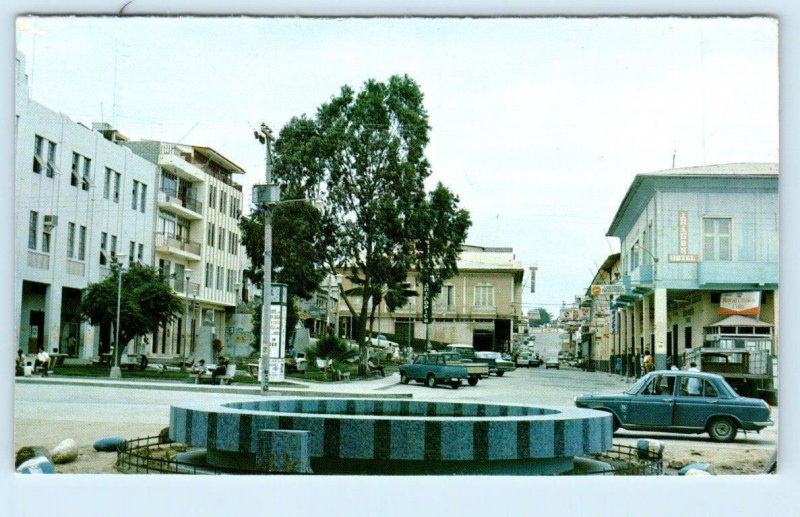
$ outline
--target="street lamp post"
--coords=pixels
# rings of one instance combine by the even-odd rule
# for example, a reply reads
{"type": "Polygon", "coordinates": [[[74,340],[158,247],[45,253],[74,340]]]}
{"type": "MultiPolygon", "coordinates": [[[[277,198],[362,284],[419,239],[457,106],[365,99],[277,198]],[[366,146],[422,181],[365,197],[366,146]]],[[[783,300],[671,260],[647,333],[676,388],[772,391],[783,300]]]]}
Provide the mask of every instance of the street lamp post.
{"type": "Polygon", "coordinates": [[[185,371],[186,350],[189,345],[188,319],[188,291],[189,281],[192,270],[189,268],[184,268],[184,294],[185,298],[184,317],[184,333],[183,346],[181,347],[182,357],[180,369],[181,371],[185,371]]]}
{"type": "Polygon", "coordinates": [[[266,395],[269,389],[269,370],[271,350],[270,322],[272,281],[271,277],[272,269],[272,238],[271,211],[273,206],[279,202],[280,196],[278,185],[271,183],[271,144],[274,140],[271,130],[266,124],[262,123],[259,131],[255,131],[254,136],[259,142],[265,145],[265,185],[255,185],[253,191],[253,198],[264,212],[264,276],[262,298],[261,336],[261,394],[266,395]]]}
{"type": "Polygon", "coordinates": [[[114,353],[114,365],[111,369],[110,374],[110,378],[121,378],[120,358],[121,350],[119,342],[120,315],[121,303],[121,296],[122,274],[123,264],[122,259],[127,255],[123,253],[115,255],[114,259],[116,260],[118,267],[117,275],[118,277],[118,291],[116,313],[114,353]]]}

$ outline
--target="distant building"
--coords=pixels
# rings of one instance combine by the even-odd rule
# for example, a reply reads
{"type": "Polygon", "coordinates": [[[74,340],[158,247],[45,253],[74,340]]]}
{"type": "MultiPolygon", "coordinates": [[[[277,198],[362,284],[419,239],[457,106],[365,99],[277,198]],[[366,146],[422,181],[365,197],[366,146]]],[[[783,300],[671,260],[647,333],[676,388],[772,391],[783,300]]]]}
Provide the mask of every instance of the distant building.
{"type": "Polygon", "coordinates": [[[683,366],[688,354],[699,347],[712,346],[749,350],[751,371],[769,369],[778,349],[778,165],[771,163],[737,163],[669,170],[636,176],[617,212],[606,235],[621,239],[621,285],[625,286],[625,294],[615,296],[611,308],[614,325],[611,359],[621,358],[622,373],[635,374],[639,372],[641,355],[648,351],[655,353],[655,368],[666,368],[669,362],[683,366]],[[742,316],[749,324],[737,319],[736,325],[720,323],[731,314],[742,316]]]}
{"type": "MultiPolygon", "coordinates": [[[[525,267],[516,259],[512,248],[465,245],[458,261],[458,274],[445,282],[440,293],[433,299],[430,332],[431,341],[441,343],[459,343],[472,344],[477,350],[508,350],[522,316],[522,283],[525,267]]],[[[390,339],[404,345],[425,340],[425,325],[423,321],[422,298],[422,285],[417,285],[416,272],[410,271],[406,281],[420,294],[411,298],[406,305],[390,314],[384,302],[380,307],[373,329],[374,333],[384,334],[390,339]]],[[[340,320],[340,333],[345,336],[352,336],[352,323],[349,310],[341,300],[338,309],[340,320]]],[[[354,309],[360,308],[360,299],[355,298],[354,309]]],[[[343,287],[347,291],[351,286],[345,278],[343,287]]]]}
{"type": "Polygon", "coordinates": [[[139,262],[153,264],[153,238],[157,176],[157,167],[121,145],[127,138],[108,126],[100,125],[91,129],[43,106],[29,98],[24,56],[17,52],[16,66],[15,133],[15,265],[14,304],[17,347],[28,353],[35,352],[38,347],[86,359],[109,351],[113,340],[111,327],[94,327],[81,321],[79,314],[82,288],[106,278],[118,254],[126,253],[123,263],[139,262]]]}
{"type": "Polygon", "coordinates": [[[581,325],[580,355],[586,362],[587,368],[591,370],[608,370],[610,358],[613,352],[613,323],[611,311],[611,303],[614,296],[609,287],[621,281],[620,260],[620,254],[616,253],[608,256],[596,272],[591,284],[587,289],[580,307],[582,312],[586,317],[582,318],[581,325]]]}

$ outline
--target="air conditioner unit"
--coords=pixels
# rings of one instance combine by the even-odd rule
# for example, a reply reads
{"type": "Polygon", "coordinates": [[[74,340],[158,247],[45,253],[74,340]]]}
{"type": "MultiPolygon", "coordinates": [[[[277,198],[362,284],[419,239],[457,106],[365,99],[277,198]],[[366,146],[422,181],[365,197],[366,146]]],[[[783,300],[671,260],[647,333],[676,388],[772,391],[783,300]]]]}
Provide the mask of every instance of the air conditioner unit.
{"type": "Polygon", "coordinates": [[[44,215],[43,224],[46,227],[50,229],[58,225],[58,216],[56,215],[44,215]]]}

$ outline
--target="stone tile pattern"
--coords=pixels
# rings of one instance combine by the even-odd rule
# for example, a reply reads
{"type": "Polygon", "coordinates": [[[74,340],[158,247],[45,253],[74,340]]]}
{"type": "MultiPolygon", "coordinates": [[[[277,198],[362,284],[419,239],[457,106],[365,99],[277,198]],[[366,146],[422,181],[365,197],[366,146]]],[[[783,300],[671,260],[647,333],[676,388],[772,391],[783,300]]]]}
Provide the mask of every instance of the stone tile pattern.
{"type": "Polygon", "coordinates": [[[612,418],[608,413],[569,407],[545,407],[493,404],[414,401],[389,399],[369,400],[332,398],[328,399],[284,399],[218,404],[190,404],[170,407],[170,438],[179,442],[226,451],[256,453],[259,446],[259,431],[269,429],[308,431],[309,456],[335,459],[420,460],[462,460],[466,461],[552,458],[587,454],[607,450],[612,446],[612,418]]]}
{"type": "Polygon", "coordinates": [[[309,431],[263,429],[257,431],[256,466],[265,472],[296,473],[302,474],[311,473],[310,459],[308,447],[309,431]]]}

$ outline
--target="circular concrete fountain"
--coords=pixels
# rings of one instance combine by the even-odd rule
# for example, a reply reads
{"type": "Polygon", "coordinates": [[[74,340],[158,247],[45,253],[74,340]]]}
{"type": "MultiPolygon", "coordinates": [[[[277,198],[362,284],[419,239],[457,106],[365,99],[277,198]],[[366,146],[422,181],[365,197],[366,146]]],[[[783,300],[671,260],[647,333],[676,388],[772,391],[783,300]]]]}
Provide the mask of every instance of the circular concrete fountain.
{"type": "Polygon", "coordinates": [[[207,462],[212,465],[246,471],[259,470],[256,460],[260,430],[282,430],[307,431],[307,452],[314,473],[342,474],[551,474],[571,470],[575,456],[604,451],[612,446],[612,420],[609,414],[588,409],[483,403],[415,401],[396,399],[284,398],[227,403],[197,403],[172,406],[170,412],[170,439],[207,449],[207,462]]]}

